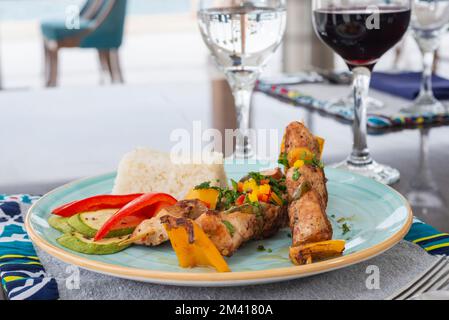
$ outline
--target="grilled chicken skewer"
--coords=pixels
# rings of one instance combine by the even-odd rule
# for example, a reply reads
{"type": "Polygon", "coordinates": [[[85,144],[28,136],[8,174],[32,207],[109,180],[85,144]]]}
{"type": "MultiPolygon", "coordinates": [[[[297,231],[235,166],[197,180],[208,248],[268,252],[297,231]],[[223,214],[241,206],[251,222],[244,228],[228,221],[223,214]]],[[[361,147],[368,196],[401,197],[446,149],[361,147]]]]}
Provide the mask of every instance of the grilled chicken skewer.
{"type": "MultiPolygon", "coordinates": [[[[216,246],[222,255],[227,256],[231,256],[241,245],[250,240],[270,237],[286,224],[287,219],[286,206],[260,202],[253,204],[246,203],[233,206],[226,210],[209,210],[207,206],[202,202],[198,200],[183,200],[172,206],[161,210],[155,217],[143,221],[135,230],[129,241],[138,244],[150,246],[156,246],[168,240],[168,236],[161,219],[166,216],[171,216],[175,218],[182,218],[194,220],[204,231],[216,246]]],[[[278,168],[260,173],[264,179],[273,179],[277,181],[284,178],[282,171],[278,168]]],[[[249,179],[249,177],[245,177],[240,181],[243,182],[249,179]]]]}
{"type": "Polygon", "coordinates": [[[178,202],[174,205],[163,209],[155,216],[150,219],[143,220],[132,234],[130,241],[140,245],[153,246],[159,245],[168,240],[168,235],[161,221],[162,216],[171,216],[177,218],[186,218],[194,220],[209,210],[205,204],[198,200],[183,200],[178,202]]]}
{"type": "Polygon", "coordinates": [[[325,174],[319,159],[321,152],[319,144],[317,140],[303,124],[298,122],[293,122],[287,127],[284,144],[282,152],[284,153],[290,167],[287,171],[286,176],[286,182],[289,201],[288,213],[290,226],[292,233],[292,246],[290,249],[290,258],[296,264],[304,264],[312,262],[313,255],[320,258],[335,254],[335,250],[329,250],[325,252],[314,252],[305,249],[310,249],[312,244],[320,243],[332,246],[332,242],[326,242],[332,239],[333,232],[331,224],[327,216],[326,212],[328,197],[325,174]]]}
{"type": "Polygon", "coordinates": [[[262,239],[270,237],[278,231],[283,226],[285,219],[285,208],[272,204],[262,203],[257,206],[247,204],[222,212],[210,211],[200,216],[195,222],[199,225],[212,241],[223,256],[231,256],[242,245],[249,240],[262,239]]]}

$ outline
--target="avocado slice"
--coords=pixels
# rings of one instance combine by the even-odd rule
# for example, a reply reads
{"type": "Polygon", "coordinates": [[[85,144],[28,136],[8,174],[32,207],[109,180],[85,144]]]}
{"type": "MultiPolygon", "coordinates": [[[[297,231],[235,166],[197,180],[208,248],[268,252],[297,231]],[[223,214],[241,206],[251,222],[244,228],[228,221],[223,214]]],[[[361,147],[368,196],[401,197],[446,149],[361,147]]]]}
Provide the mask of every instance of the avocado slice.
{"type": "Polygon", "coordinates": [[[68,223],[68,218],[52,215],[48,220],[49,225],[55,229],[63,233],[69,233],[74,231],[74,230],[68,223]]]}
{"type": "Polygon", "coordinates": [[[102,255],[113,254],[123,250],[130,246],[130,244],[121,245],[120,243],[129,238],[129,236],[125,236],[105,239],[97,241],[92,241],[94,239],[88,238],[77,232],[71,232],[63,235],[56,240],[61,245],[69,249],[80,253],[89,254],[102,255]]]}
{"type": "MultiPolygon", "coordinates": [[[[74,230],[83,235],[90,238],[93,238],[99,229],[116,213],[117,209],[103,209],[103,210],[84,212],[73,216],[68,219],[68,223],[74,230]]],[[[106,237],[109,238],[118,237],[130,234],[135,230],[135,226],[124,225],[123,228],[111,230],[106,237]]]]}

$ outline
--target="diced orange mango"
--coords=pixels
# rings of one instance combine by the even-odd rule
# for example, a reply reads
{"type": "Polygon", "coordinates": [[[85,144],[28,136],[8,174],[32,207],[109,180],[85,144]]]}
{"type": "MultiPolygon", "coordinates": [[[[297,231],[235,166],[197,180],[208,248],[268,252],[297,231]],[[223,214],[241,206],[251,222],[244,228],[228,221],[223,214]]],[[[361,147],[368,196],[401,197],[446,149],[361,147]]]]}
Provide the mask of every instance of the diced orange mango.
{"type": "Polygon", "coordinates": [[[185,199],[188,200],[192,200],[196,199],[201,201],[209,205],[209,208],[213,210],[215,209],[219,200],[218,198],[219,196],[219,191],[215,189],[209,188],[211,189],[193,189],[186,195],[185,199]]]}
{"type": "Polygon", "coordinates": [[[287,155],[287,159],[290,167],[294,165],[297,160],[312,160],[314,157],[314,155],[308,148],[302,147],[298,148],[295,148],[289,151],[287,155]]]}
{"type": "Polygon", "coordinates": [[[246,180],[243,184],[243,191],[246,192],[258,191],[259,186],[255,180],[251,178],[252,179],[246,180]]]}
{"type": "Polygon", "coordinates": [[[271,192],[271,188],[270,185],[267,184],[259,186],[258,190],[259,194],[264,194],[266,195],[270,193],[271,192]]]}
{"type": "Polygon", "coordinates": [[[302,168],[300,167],[304,166],[305,162],[304,164],[304,160],[298,160],[294,163],[293,167],[298,168],[302,168]]]}
{"type": "Polygon", "coordinates": [[[249,201],[255,203],[253,202],[258,202],[258,192],[256,191],[252,191],[252,192],[248,194],[248,197],[249,201]]]}

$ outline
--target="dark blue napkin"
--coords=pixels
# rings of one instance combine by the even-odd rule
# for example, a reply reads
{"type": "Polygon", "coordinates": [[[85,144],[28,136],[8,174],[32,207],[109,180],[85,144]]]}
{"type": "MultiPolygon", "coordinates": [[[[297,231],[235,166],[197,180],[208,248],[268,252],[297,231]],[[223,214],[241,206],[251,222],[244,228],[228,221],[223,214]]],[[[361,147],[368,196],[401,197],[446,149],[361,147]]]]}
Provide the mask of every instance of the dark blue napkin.
{"type": "MultiPolygon", "coordinates": [[[[371,88],[408,99],[413,100],[419,95],[421,80],[422,74],[417,72],[387,73],[375,72],[372,77],[371,84],[371,88]]],[[[442,100],[449,100],[449,80],[435,75],[433,77],[433,90],[437,99],[442,100]]]]}

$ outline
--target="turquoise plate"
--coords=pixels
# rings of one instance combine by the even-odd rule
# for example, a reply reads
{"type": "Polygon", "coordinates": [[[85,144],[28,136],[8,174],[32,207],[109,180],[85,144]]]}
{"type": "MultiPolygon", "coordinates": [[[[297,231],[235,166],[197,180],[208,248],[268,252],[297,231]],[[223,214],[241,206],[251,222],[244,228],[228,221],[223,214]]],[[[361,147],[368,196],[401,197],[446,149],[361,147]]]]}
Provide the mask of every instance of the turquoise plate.
{"type": "MultiPolygon", "coordinates": [[[[94,195],[110,193],[113,185],[115,174],[107,174],[73,182],[56,189],[43,197],[29,210],[26,221],[27,230],[34,243],[49,254],[63,261],[97,272],[123,278],[163,284],[199,286],[228,286],[267,283],[303,277],[333,270],[354,264],[373,257],[392,247],[404,237],[412,224],[412,212],[406,200],[393,189],[369,179],[343,171],[332,169],[326,169],[328,180],[329,201],[327,213],[332,222],[334,230],[334,239],[343,239],[347,241],[346,249],[343,256],[325,261],[302,266],[293,266],[289,259],[288,252],[291,241],[289,229],[282,230],[273,238],[261,241],[254,241],[247,244],[227,260],[232,272],[228,273],[218,273],[211,269],[205,268],[184,269],[179,267],[176,256],[169,243],[156,247],[133,246],[117,254],[100,256],[76,253],[61,246],[55,241],[61,234],[49,226],[47,222],[52,209],[64,203],[94,195]],[[260,250],[259,246],[263,246],[264,250],[260,250]]],[[[229,178],[237,179],[244,175],[242,171],[244,166],[228,166],[226,170],[229,178]]]]}

